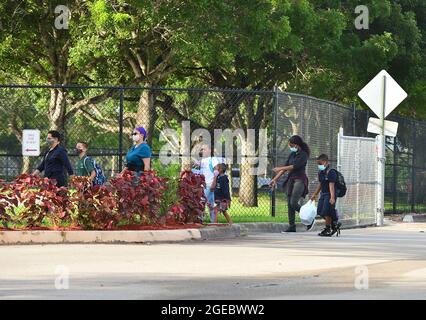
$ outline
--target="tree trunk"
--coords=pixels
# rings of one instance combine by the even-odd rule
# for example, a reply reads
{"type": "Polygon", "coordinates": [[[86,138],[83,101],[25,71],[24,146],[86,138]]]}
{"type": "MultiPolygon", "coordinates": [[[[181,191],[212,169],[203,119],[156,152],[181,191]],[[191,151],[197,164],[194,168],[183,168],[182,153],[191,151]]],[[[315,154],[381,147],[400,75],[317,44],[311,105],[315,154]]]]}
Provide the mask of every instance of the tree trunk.
{"type": "Polygon", "coordinates": [[[191,129],[189,125],[189,122],[184,122],[182,125],[182,133],[180,147],[180,154],[182,155],[181,160],[181,170],[183,171],[187,170],[191,170],[191,143],[190,139],[191,133],[191,129]]]}
{"type": "Polygon", "coordinates": [[[21,170],[21,174],[30,173],[30,157],[26,156],[24,156],[23,159],[23,165],[21,170]]]}
{"type": "Polygon", "coordinates": [[[241,139],[242,149],[243,156],[241,160],[240,171],[239,199],[239,201],[243,206],[248,207],[258,207],[257,190],[257,176],[252,174],[252,170],[254,161],[254,154],[255,146],[247,139],[241,139]]]}
{"type": "Polygon", "coordinates": [[[50,130],[56,130],[60,132],[65,137],[65,125],[66,103],[65,94],[64,90],[59,88],[60,89],[51,89],[50,92],[49,115],[49,124],[50,130]]]}
{"type": "Polygon", "coordinates": [[[157,115],[155,107],[155,93],[150,90],[144,90],[141,94],[139,99],[137,115],[136,116],[137,126],[143,126],[147,132],[147,142],[150,146],[152,143],[152,138],[155,126],[156,118],[157,120],[157,115]]]}

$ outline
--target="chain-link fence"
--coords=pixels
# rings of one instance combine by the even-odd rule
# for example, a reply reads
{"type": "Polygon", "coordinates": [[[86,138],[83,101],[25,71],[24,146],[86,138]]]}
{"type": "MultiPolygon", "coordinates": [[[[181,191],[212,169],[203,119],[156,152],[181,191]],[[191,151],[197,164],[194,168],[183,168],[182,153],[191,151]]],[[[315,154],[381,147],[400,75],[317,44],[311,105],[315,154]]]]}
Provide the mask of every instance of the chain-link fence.
{"type": "MultiPolygon", "coordinates": [[[[353,109],[336,103],[302,95],[280,92],[277,93],[276,128],[276,145],[273,152],[277,165],[282,166],[287,159],[290,152],[288,146],[288,140],[293,135],[300,135],[307,143],[311,150],[311,158],[307,166],[307,173],[309,180],[309,189],[311,193],[315,190],[319,183],[318,178],[318,170],[315,158],[321,154],[327,154],[330,160],[331,165],[336,167],[337,163],[337,139],[340,127],[345,128],[345,133],[352,134],[353,130],[353,109]]],[[[286,196],[279,190],[276,195],[277,203],[281,203],[286,196]]],[[[278,207],[277,210],[278,215],[282,208],[278,207]]]]}
{"type": "MultiPolygon", "coordinates": [[[[385,209],[387,213],[422,212],[426,212],[426,122],[394,116],[391,116],[386,119],[399,123],[398,133],[395,138],[389,137],[386,138],[386,162],[385,185],[385,209]]],[[[374,137],[374,135],[367,133],[368,122],[370,117],[375,117],[372,113],[367,110],[358,110],[356,113],[356,134],[362,136],[367,136],[374,137]]]]}
{"type": "MultiPolygon", "coordinates": [[[[229,165],[228,175],[232,177],[230,181],[233,199],[230,211],[236,221],[264,221],[271,217],[271,202],[268,185],[270,181],[271,163],[271,155],[265,147],[271,145],[271,138],[274,101],[274,93],[270,91],[260,91],[221,89],[178,89],[126,87],[38,86],[1,86],[0,91],[0,179],[10,180],[23,172],[32,172],[41,160],[41,157],[22,157],[22,129],[40,129],[43,138],[51,128],[63,133],[63,145],[67,148],[72,164],[78,160],[74,147],[79,141],[89,144],[89,153],[102,166],[108,178],[121,171],[125,163],[125,156],[132,144],[131,133],[136,126],[144,126],[148,134],[148,141],[153,151],[153,167],[160,175],[175,179],[179,176],[179,171],[191,165],[188,160],[189,150],[202,140],[211,145],[217,156],[224,155],[229,165]],[[257,175],[252,174],[253,169],[257,169],[257,175]],[[165,156],[164,149],[166,144],[168,149],[165,156]],[[223,134],[219,137],[218,130],[222,130],[223,134]]],[[[48,148],[45,144],[42,155],[48,148]]]]}
{"type": "MultiPolygon", "coordinates": [[[[109,178],[124,167],[126,153],[132,144],[130,135],[134,127],[141,125],[147,129],[149,142],[154,153],[153,166],[162,176],[177,177],[181,169],[188,166],[188,150],[207,133],[213,138],[211,142],[217,154],[223,153],[229,143],[233,148],[231,154],[226,153],[233,199],[230,211],[236,221],[285,221],[287,214],[285,196],[279,191],[270,193],[268,185],[272,177],[272,167],[282,165],[288,157],[287,139],[294,134],[300,134],[312,148],[312,155],[307,167],[311,193],[318,183],[316,165],[314,158],[321,153],[329,154],[333,166],[337,166],[337,139],[340,126],[344,128],[344,134],[366,136],[368,113],[347,106],[302,95],[285,93],[278,90],[260,91],[225,89],[187,89],[91,86],[33,86],[1,85],[0,93],[0,179],[11,180],[22,172],[30,172],[39,164],[40,158],[21,157],[22,129],[39,129],[45,137],[49,129],[56,129],[63,133],[65,145],[74,164],[78,158],[73,148],[78,141],[89,143],[89,154],[97,159],[109,178]],[[169,147],[168,155],[177,160],[166,165],[158,158],[166,143],[169,147]],[[221,137],[219,143],[214,138],[217,129],[230,131],[228,143],[221,137]],[[189,129],[191,139],[184,138],[184,127],[189,129]],[[249,141],[248,129],[253,129],[253,141],[249,141]],[[171,128],[175,135],[161,134],[171,128]],[[252,169],[257,169],[255,176],[252,169]]],[[[419,211],[425,210],[425,152],[423,146],[426,133],[426,124],[405,119],[398,119],[400,131],[396,141],[388,140],[388,163],[386,177],[386,212],[419,211]]]]}
{"type": "Polygon", "coordinates": [[[349,225],[356,226],[376,224],[377,200],[378,188],[377,179],[378,175],[376,146],[377,142],[375,138],[344,136],[343,132],[339,132],[338,149],[338,162],[337,169],[344,175],[347,188],[346,196],[337,200],[337,206],[340,218],[347,227],[349,225]]]}

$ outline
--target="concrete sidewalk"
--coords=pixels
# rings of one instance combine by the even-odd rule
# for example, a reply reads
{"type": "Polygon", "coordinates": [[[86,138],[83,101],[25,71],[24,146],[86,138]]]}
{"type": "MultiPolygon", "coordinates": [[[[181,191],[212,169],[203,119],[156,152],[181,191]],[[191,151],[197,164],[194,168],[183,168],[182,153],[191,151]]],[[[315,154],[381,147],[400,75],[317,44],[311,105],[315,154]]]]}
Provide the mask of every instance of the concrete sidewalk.
{"type": "Polygon", "coordinates": [[[149,245],[137,244],[95,244],[11,246],[0,246],[0,299],[359,299],[426,299],[426,224],[395,224],[386,227],[344,230],[340,238],[320,238],[314,232],[290,234],[270,233],[259,233],[236,239],[149,245]],[[69,289],[56,289],[55,284],[69,278],[69,289]],[[363,284],[367,283],[368,289],[358,288],[360,276],[363,284]]]}

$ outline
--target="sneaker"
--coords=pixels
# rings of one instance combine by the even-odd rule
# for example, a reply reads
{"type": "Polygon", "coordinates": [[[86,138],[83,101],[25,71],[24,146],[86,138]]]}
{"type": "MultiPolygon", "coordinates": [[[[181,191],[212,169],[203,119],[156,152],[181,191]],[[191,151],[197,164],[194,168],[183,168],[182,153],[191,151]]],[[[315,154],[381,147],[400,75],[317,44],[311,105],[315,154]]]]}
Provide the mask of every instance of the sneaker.
{"type": "Polygon", "coordinates": [[[341,222],[335,222],[337,223],[333,223],[332,226],[331,236],[333,236],[335,233],[338,238],[340,234],[340,232],[341,222]]]}
{"type": "Polygon", "coordinates": [[[282,233],[296,232],[296,226],[292,225],[294,226],[290,226],[283,232],[282,233]]]}
{"type": "Polygon", "coordinates": [[[318,235],[324,237],[331,237],[331,229],[330,227],[326,227],[325,229],[321,231],[318,235]]]}
{"type": "Polygon", "coordinates": [[[316,220],[315,218],[311,224],[306,226],[306,230],[309,231],[311,231],[315,225],[316,220]]]}

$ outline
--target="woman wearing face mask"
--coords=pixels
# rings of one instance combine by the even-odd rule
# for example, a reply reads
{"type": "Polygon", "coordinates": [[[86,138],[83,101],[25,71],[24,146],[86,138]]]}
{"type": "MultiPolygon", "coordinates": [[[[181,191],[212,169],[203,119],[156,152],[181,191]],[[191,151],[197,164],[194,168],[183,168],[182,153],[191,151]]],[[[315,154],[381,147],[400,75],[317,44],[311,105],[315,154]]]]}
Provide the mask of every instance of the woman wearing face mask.
{"type": "Polygon", "coordinates": [[[305,198],[308,193],[308,178],[306,174],[306,167],[308,159],[310,155],[310,149],[300,136],[294,135],[289,140],[289,147],[291,152],[284,166],[275,168],[273,170],[276,174],[270,184],[271,188],[275,188],[277,182],[282,175],[287,172],[289,173],[284,183],[284,189],[286,190],[288,198],[288,207],[289,227],[285,232],[296,232],[295,216],[296,212],[299,212],[301,207],[300,202],[301,198],[305,198]]]}
{"type": "Polygon", "coordinates": [[[135,172],[139,175],[144,171],[148,171],[151,170],[151,160],[152,152],[150,146],[146,142],[146,136],[147,138],[146,130],[142,127],[138,127],[132,132],[132,137],[134,144],[128,152],[126,156],[126,166],[123,170],[129,170],[135,172]]]}
{"type": "Polygon", "coordinates": [[[55,179],[58,187],[66,186],[67,183],[64,171],[66,170],[71,177],[74,173],[66,151],[60,144],[60,140],[61,136],[58,131],[53,130],[48,132],[46,141],[49,146],[49,150],[44,156],[42,163],[38,167],[33,173],[33,175],[40,175],[40,173],[44,171],[44,176],[50,179],[55,179]]]}

